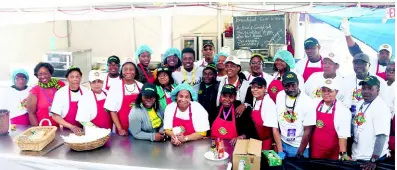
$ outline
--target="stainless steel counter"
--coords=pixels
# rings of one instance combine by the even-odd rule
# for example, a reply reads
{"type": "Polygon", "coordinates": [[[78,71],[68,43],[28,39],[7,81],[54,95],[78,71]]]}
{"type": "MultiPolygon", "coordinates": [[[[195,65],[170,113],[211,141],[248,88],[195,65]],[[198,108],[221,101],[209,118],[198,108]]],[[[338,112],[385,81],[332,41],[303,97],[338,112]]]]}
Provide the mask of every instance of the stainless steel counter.
{"type": "Polygon", "coordinates": [[[16,144],[11,139],[24,131],[28,127],[17,127],[17,131],[11,131],[8,135],[0,136],[0,158],[12,158],[13,160],[24,159],[28,160],[47,158],[46,161],[53,161],[58,163],[63,162],[65,164],[81,164],[86,166],[89,164],[94,165],[98,164],[97,167],[103,164],[119,166],[127,166],[144,168],[165,169],[216,169],[218,170],[227,168],[227,164],[231,159],[232,152],[233,148],[225,141],[226,149],[230,156],[228,160],[217,162],[206,160],[203,155],[209,150],[210,144],[210,140],[203,140],[190,142],[178,147],[172,145],[169,141],[165,142],[155,142],[136,140],[132,137],[123,137],[113,134],[108,142],[101,148],[95,150],[83,152],[77,152],[72,150],[65,145],[58,146],[63,142],[59,134],[68,135],[70,132],[66,130],[58,130],[55,140],[48,145],[42,152],[21,152],[16,144]]]}

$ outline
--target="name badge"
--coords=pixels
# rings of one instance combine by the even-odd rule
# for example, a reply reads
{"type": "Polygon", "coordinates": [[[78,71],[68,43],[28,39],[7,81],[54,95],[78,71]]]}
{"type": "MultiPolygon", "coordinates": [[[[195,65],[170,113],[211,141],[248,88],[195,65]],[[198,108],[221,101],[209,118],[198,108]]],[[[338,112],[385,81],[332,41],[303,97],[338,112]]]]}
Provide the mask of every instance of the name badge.
{"type": "Polygon", "coordinates": [[[287,141],[295,141],[296,129],[288,129],[287,134],[287,141]]]}

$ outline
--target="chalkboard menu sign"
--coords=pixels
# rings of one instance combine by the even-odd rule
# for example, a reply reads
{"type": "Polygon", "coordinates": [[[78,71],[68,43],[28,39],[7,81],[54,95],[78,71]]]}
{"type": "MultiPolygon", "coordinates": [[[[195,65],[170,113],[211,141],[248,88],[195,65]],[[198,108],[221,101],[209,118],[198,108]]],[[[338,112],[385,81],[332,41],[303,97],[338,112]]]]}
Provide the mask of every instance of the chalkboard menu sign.
{"type": "Polygon", "coordinates": [[[268,49],[268,44],[285,44],[286,42],[285,15],[261,15],[259,16],[237,16],[233,17],[233,28],[234,48],[239,49],[242,47],[248,47],[251,49],[268,49]]]}

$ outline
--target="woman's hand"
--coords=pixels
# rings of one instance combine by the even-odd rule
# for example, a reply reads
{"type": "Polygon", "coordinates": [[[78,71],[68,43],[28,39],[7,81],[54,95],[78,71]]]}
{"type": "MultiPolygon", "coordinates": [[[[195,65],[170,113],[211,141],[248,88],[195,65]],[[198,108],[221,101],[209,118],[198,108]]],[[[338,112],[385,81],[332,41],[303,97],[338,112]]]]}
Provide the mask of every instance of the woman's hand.
{"type": "Polygon", "coordinates": [[[122,129],[118,129],[118,134],[121,136],[127,136],[128,134],[128,132],[126,130],[122,129]]]}
{"type": "Polygon", "coordinates": [[[242,104],[235,109],[236,113],[236,117],[240,117],[243,113],[246,108],[245,104],[242,104]]]}
{"type": "Polygon", "coordinates": [[[77,126],[73,125],[70,129],[73,133],[79,136],[83,135],[83,129],[77,126]]]}
{"type": "Polygon", "coordinates": [[[176,136],[172,136],[171,139],[171,143],[176,146],[179,146],[181,143],[176,136]]]}
{"type": "Polygon", "coordinates": [[[186,138],[182,133],[181,135],[177,135],[177,139],[182,143],[188,142],[186,140],[186,138]]]}
{"type": "Polygon", "coordinates": [[[237,140],[241,139],[245,139],[247,137],[244,135],[240,135],[242,136],[239,136],[235,138],[232,139],[229,143],[233,146],[236,144],[237,140]]]}
{"type": "Polygon", "coordinates": [[[155,134],[155,139],[153,140],[158,141],[164,141],[165,135],[165,133],[163,132],[159,132],[155,134]]]}

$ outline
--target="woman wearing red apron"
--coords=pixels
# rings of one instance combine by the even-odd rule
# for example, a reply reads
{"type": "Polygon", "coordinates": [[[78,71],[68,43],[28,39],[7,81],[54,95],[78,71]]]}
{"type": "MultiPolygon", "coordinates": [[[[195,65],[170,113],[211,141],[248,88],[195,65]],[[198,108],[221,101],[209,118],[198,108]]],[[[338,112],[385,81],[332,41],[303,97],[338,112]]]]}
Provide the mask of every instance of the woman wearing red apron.
{"type": "Polygon", "coordinates": [[[221,106],[216,110],[219,110],[218,114],[214,120],[210,120],[211,122],[211,138],[217,138],[230,140],[230,143],[234,146],[238,139],[245,139],[250,138],[250,133],[254,129],[252,121],[249,116],[251,109],[249,108],[245,109],[243,114],[239,117],[236,116],[235,111],[236,106],[240,106],[238,105],[242,103],[240,101],[236,101],[237,90],[233,85],[227,84],[222,88],[221,93],[222,97],[221,98],[221,106]]]}
{"type": "MultiPolygon", "coordinates": [[[[55,93],[57,90],[66,85],[62,81],[52,78],[51,77],[54,71],[53,66],[48,63],[40,62],[34,69],[34,73],[38,80],[38,85],[34,86],[30,91],[30,93],[27,99],[27,109],[29,116],[30,123],[34,126],[39,126],[38,121],[39,122],[43,119],[49,119],[54,127],[59,125],[51,118],[49,114],[55,93]]],[[[46,126],[50,125],[45,120],[42,125],[46,126]]]]}
{"type": "Polygon", "coordinates": [[[110,89],[111,83],[114,83],[112,82],[120,80],[119,75],[120,65],[120,61],[119,57],[113,55],[108,58],[107,63],[108,76],[106,78],[105,82],[105,86],[104,86],[107,91],[110,89]]]}
{"type": "Polygon", "coordinates": [[[78,105],[78,109],[76,117],[76,121],[78,121],[84,126],[96,126],[101,128],[112,129],[113,123],[109,113],[104,109],[104,104],[106,100],[107,94],[104,90],[103,92],[104,79],[101,74],[98,70],[92,70],[89,74],[89,79],[90,83],[91,91],[84,94],[79,101],[78,105]]]}
{"type": "Polygon", "coordinates": [[[56,122],[60,125],[67,128],[71,130],[76,134],[80,134],[82,131],[82,126],[76,119],[77,112],[78,108],[78,103],[82,95],[88,91],[88,90],[80,86],[81,79],[82,77],[82,73],[80,69],[76,67],[70,67],[67,71],[65,76],[68,82],[68,86],[62,88],[55,94],[53,105],[52,105],[50,114],[54,120],[56,122]]]}
{"type": "Polygon", "coordinates": [[[166,135],[171,138],[171,143],[178,146],[189,141],[193,141],[201,139],[206,136],[206,132],[210,129],[208,119],[208,114],[205,110],[197,101],[197,94],[189,84],[184,83],[177,86],[171,93],[171,95],[173,102],[166,107],[164,118],[164,128],[166,131],[166,135]]]}
{"type": "Polygon", "coordinates": [[[130,111],[134,104],[142,87],[141,83],[135,80],[139,75],[136,65],[128,58],[127,61],[122,65],[120,78],[121,76],[122,80],[110,88],[109,93],[105,102],[104,106],[110,113],[112,119],[117,129],[117,134],[123,136],[127,136],[128,134],[129,123],[128,118],[130,111]]]}
{"type": "Polygon", "coordinates": [[[139,75],[137,80],[142,83],[144,84],[147,83],[154,83],[154,77],[150,70],[148,69],[150,62],[152,53],[152,49],[148,46],[147,45],[143,45],[139,47],[136,53],[139,63],[138,66],[139,75]]]}
{"type": "Polygon", "coordinates": [[[171,70],[167,67],[161,67],[157,69],[157,76],[154,84],[156,85],[157,94],[159,95],[160,101],[160,108],[163,112],[165,110],[166,106],[172,102],[170,93],[174,88],[177,85],[174,85],[174,81],[171,75],[172,74],[171,70]]]}
{"type": "MultiPolygon", "coordinates": [[[[285,73],[290,71],[295,72],[295,61],[292,55],[289,51],[285,50],[281,50],[276,53],[276,54],[274,58],[274,63],[273,70],[275,71],[273,79],[271,81],[268,86],[267,91],[269,95],[269,96],[276,104],[276,99],[277,95],[280,91],[284,90],[282,83],[282,77],[285,73]]],[[[299,87],[300,89],[304,89],[304,84],[303,79],[300,75],[296,75],[298,76],[299,83],[299,87]]]]}
{"type": "MultiPolygon", "coordinates": [[[[303,69],[304,69],[302,75],[305,83],[311,75],[316,72],[323,72],[323,63],[322,58],[319,52],[320,48],[320,46],[319,42],[315,38],[311,37],[304,41],[305,52],[308,57],[308,58],[303,69]],[[309,63],[316,63],[320,62],[320,67],[308,67],[309,63]]],[[[300,61],[299,65],[302,65],[304,61],[303,59],[302,61],[300,61]]]]}
{"type": "Polygon", "coordinates": [[[342,103],[336,100],[336,95],[339,89],[340,82],[334,82],[333,83],[334,79],[327,79],[322,87],[322,98],[324,99],[319,102],[316,108],[316,125],[312,133],[310,144],[311,154],[311,158],[320,159],[327,159],[338,160],[340,155],[342,160],[350,160],[350,158],[347,154],[347,138],[350,137],[350,126],[351,116],[349,116],[349,110],[344,107],[342,103]]]}
{"type": "Polygon", "coordinates": [[[273,101],[271,101],[270,97],[266,96],[266,87],[267,83],[265,79],[261,77],[256,77],[251,83],[251,88],[252,94],[255,98],[255,102],[253,106],[254,107],[252,111],[251,118],[254,123],[256,131],[256,135],[257,139],[262,141],[262,150],[272,150],[273,140],[272,129],[265,120],[269,119],[268,115],[275,114],[276,114],[276,106],[273,101]]]}
{"type": "Polygon", "coordinates": [[[250,72],[245,71],[244,73],[246,76],[248,81],[251,82],[256,77],[261,77],[265,79],[266,80],[270,79],[271,77],[270,75],[264,72],[263,71],[264,60],[264,56],[260,54],[253,54],[251,57],[249,64],[250,68],[250,72]]]}
{"type": "Polygon", "coordinates": [[[10,113],[10,122],[11,124],[22,125],[30,125],[29,116],[27,112],[27,108],[26,101],[29,94],[30,89],[27,85],[29,79],[29,75],[26,71],[22,69],[17,69],[19,70],[14,70],[12,73],[12,83],[13,85],[11,87],[7,88],[6,94],[3,95],[8,97],[3,97],[3,101],[0,104],[1,104],[3,109],[7,109],[10,113]]]}

